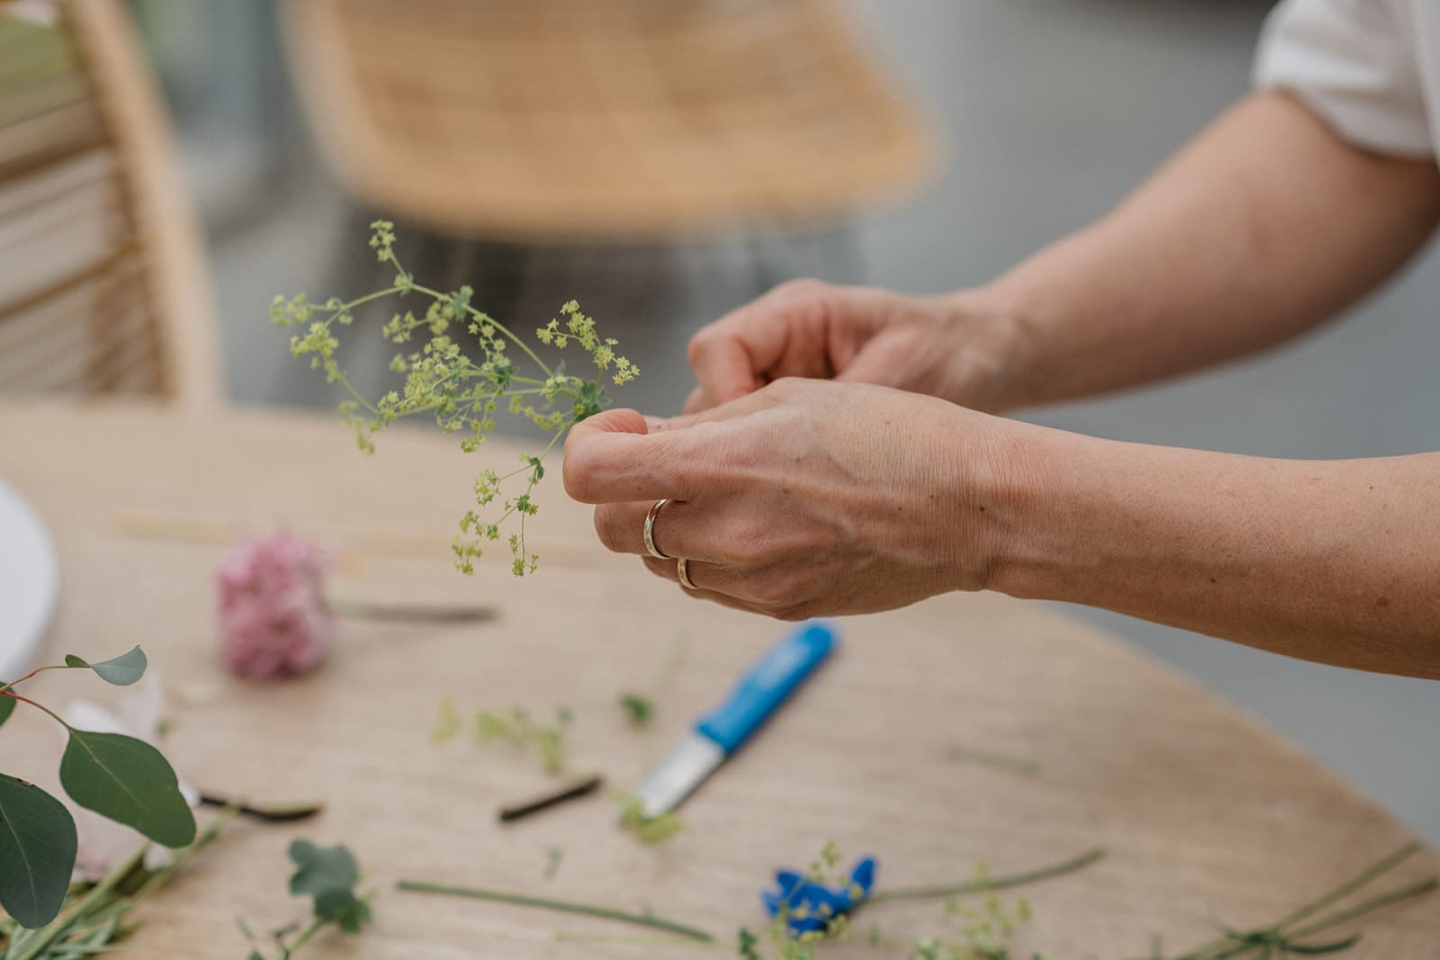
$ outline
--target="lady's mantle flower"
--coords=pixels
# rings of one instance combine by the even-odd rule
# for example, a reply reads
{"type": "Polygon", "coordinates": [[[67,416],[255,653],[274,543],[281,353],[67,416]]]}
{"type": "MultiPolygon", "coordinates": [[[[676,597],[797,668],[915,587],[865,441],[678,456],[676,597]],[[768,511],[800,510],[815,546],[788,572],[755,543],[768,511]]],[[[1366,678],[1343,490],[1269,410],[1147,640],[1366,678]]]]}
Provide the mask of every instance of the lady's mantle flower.
{"type": "Polygon", "coordinates": [[[762,899],[771,917],[782,915],[792,936],[826,929],[834,919],[846,914],[868,898],[874,886],[877,863],[872,856],[858,861],[852,872],[848,883],[838,887],[831,887],[791,870],[776,871],[777,890],[762,891],[762,899]]]}
{"type": "Polygon", "coordinates": [[[219,627],[221,652],[226,665],[236,674],[254,679],[271,679],[307,672],[320,664],[328,650],[333,630],[333,617],[323,597],[323,579],[331,565],[331,559],[315,546],[285,531],[245,543],[223,562],[217,573],[219,627]]]}

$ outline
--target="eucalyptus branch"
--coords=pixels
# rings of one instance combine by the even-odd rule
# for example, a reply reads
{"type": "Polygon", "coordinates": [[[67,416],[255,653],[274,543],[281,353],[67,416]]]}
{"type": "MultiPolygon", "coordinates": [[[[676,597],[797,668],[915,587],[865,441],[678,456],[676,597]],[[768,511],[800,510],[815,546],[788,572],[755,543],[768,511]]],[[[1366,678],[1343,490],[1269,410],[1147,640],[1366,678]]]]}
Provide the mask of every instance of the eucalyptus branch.
{"type": "Polygon", "coordinates": [[[516,893],[408,880],[399,880],[396,887],[403,891],[427,893],[492,901],[606,919],[661,930],[704,943],[716,943],[714,935],[695,927],[649,914],[637,914],[606,907],[530,896],[516,893]]]}
{"type": "Polygon", "coordinates": [[[0,696],[23,703],[40,710],[47,714],[54,719],[68,730],[72,729],[68,723],[51,709],[36,701],[27,697],[6,690],[0,692],[0,696]]]}
{"type": "MultiPolygon", "coordinates": [[[[80,806],[137,830],[148,839],[172,848],[188,847],[197,839],[194,816],[179,789],[177,777],[163,755],[149,743],[127,735],[83,730],[72,726],[50,708],[13,690],[14,685],[49,669],[87,669],[111,685],[124,686],[139,682],[149,664],[138,646],[120,656],[92,663],[72,654],[65,657],[63,664],[40,668],[0,689],[0,726],[7,722],[19,702],[41,710],[65,728],[68,740],[59,768],[60,787],[80,806]]],[[[68,901],[77,853],[77,832],[73,817],[64,804],[33,783],[0,772],[0,824],[4,829],[3,860],[0,864],[0,905],[18,925],[32,931],[49,927],[68,901]]],[[[31,943],[32,933],[10,933],[9,957],[16,955],[16,937],[31,943]]]]}
{"type": "Polygon", "coordinates": [[[8,694],[14,687],[33,678],[43,672],[50,670],[58,670],[71,669],[70,665],[47,665],[36,668],[27,674],[15,680],[5,683],[0,683],[0,695],[8,694]]]}

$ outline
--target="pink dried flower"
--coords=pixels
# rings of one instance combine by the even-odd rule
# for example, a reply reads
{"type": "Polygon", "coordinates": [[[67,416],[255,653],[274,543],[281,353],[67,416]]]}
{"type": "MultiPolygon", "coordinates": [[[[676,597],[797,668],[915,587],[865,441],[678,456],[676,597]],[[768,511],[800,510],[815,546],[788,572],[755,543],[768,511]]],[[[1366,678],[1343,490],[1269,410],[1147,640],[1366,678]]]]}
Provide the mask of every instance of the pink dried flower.
{"type": "Polygon", "coordinates": [[[244,543],[222,563],[217,573],[219,626],[221,653],[228,667],[236,674],[253,679],[273,679],[307,672],[320,664],[328,650],[333,630],[333,617],[323,598],[323,578],[332,565],[330,555],[302,539],[284,531],[244,543]]]}

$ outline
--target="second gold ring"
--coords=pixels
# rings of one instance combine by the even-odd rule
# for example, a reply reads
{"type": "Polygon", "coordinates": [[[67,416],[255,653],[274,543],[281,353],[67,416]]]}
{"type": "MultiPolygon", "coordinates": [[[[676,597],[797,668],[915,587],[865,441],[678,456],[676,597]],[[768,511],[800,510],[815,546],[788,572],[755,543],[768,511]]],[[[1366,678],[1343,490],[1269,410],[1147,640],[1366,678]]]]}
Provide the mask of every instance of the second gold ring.
{"type": "Polygon", "coordinates": [[[662,507],[669,502],[669,498],[662,498],[654,502],[649,509],[645,518],[643,526],[643,539],[644,545],[649,555],[657,559],[666,560],[673,559],[656,548],[654,540],[654,524],[662,507]]]}
{"type": "Polygon", "coordinates": [[[688,570],[688,558],[679,558],[677,564],[677,573],[679,581],[683,587],[689,590],[697,590],[698,588],[690,578],[688,570]]]}

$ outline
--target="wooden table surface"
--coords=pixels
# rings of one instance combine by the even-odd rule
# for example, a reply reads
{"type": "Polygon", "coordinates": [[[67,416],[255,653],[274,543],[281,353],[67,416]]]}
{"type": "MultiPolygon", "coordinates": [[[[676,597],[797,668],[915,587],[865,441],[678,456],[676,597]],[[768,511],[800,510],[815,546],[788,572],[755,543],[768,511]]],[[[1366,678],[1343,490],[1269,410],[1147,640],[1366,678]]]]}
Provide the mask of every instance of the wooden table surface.
{"type": "MultiPolygon", "coordinates": [[[[1203,689],[1095,630],[1023,603],[992,595],[946,596],[897,612],[842,621],[842,651],[772,725],[683,808],[688,830],[665,848],[644,848],[616,826],[611,802],[593,798],[502,828],[494,810],[550,784],[534,759],[493,744],[431,744],[439,700],[450,695],[462,710],[523,706],[541,717],[564,705],[576,713],[569,758],[576,771],[604,770],[612,787],[625,787],[787,627],[699,602],[595,544],[587,508],[568,502],[553,470],[531,528],[544,565],[536,577],[514,580],[499,556],[468,580],[450,570],[447,545],[479,464],[512,461],[516,447],[499,443],[470,458],[436,434],[395,430],[367,460],[331,417],[246,413],[189,421],[141,407],[82,408],[0,404],[0,472],[39,508],[57,536],[64,586],[49,653],[104,657],[141,643],[172,694],[166,752],[184,776],[207,790],[265,800],[322,798],[324,817],[298,825],[235,824],[146,909],[130,955],[155,960],[244,957],[236,916],[265,931],[303,917],[305,902],[286,895],[286,845],[297,836],[352,845],[377,896],[374,928],[357,939],[328,933],[304,953],[315,958],[673,957],[681,948],[603,938],[635,932],[603,921],[394,891],[399,876],[514,890],[654,911],[724,934],[765,923],[757,895],[778,865],[804,866],[828,839],[850,855],[877,855],[882,886],[967,879],[978,860],[998,873],[1058,861],[1100,844],[1110,855],[1086,871],[1028,888],[1035,914],[1018,945],[1059,960],[1147,956],[1156,936],[1174,953],[1214,937],[1219,922],[1242,928],[1272,921],[1406,841],[1405,827],[1298,750],[1203,689]],[[232,680],[217,664],[212,576],[234,523],[259,532],[281,524],[343,543],[348,558],[330,586],[334,599],[494,602],[500,618],[479,626],[421,628],[345,620],[330,663],[308,679],[265,685],[232,680]],[[649,734],[630,730],[615,703],[622,691],[653,689],[678,655],[649,734]],[[979,749],[1037,764],[1035,777],[963,759],[979,749]],[[143,536],[165,517],[195,537],[143,536]],[[554,877],[544,878],[552,847],[564,851],[554,877]],[[210,689],[189,706],[176,694],[210,689]]],[[[1353,958],[1440,958],[1440,898],[1429,897],[1366,920],[1353,958]]],[[[58,761],[59,738],[19,713],[0,739],[0,767],[21,776],[58,761]]],[[[940,903],[875,904],[859,920],[905,942],[938,927],[940,903]]],[[[100,692],[92,677],[44,674],[33,689],[55,703],[100,692]]],[[[1440,871],[1430,850],[1387,878],[1375,891],[1440,871]]],[[[833,956],[905,957],[906,950],[848,943],[833,956]]]]}

